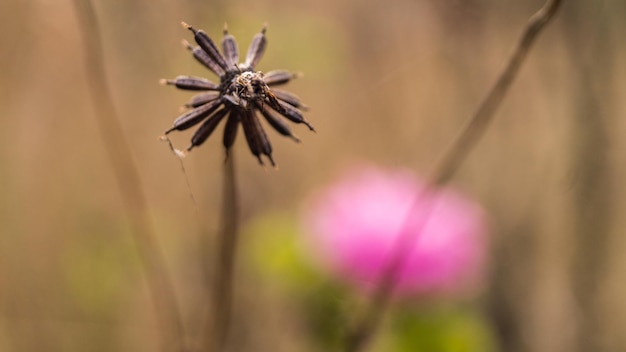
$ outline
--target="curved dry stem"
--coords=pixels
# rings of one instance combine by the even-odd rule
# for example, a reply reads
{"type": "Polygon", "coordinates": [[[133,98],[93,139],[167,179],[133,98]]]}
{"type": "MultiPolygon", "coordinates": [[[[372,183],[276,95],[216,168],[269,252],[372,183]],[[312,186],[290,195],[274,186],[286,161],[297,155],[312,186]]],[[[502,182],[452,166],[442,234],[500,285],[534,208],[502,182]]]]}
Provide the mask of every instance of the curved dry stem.
{"type": "Polygon", "coordinates": [[[96,15],[90,0],[75,0],[74,4],[81,29],[88,86],[96,113],[96,118],[101,136],[121,193],[124,207],[128,215],[137,249],[146,276],[159,325],[162,342],[161,348],[165,351],[183,350],[183,332],[180,313],[171,280],[166,267],[162,251],[155,237],[152,225],[149,219],[148,206],[138,171],[131,155],[131,149],[125,137],[115,108],[110,90],[107,84],[100,31],[96,15]]]}
{"type": "MultiPolygon", "coordinates": [[[[538,35],[549,21],[553,18],[559,7],[561,0],[548,0],[541,9],[531,16],[515,49],[505,68],[492,88],[481,103],[479,107],[456,138],[454,138],[450,146],[442,155],[441,159],[436,163],[428,177],[429,184],[433,186],[416,195],[412,208],[422,199],[430,199],[437,191],[437,187],[446,183],[456,172],[470,151],[477,145],[493,118],[496,110],[500,105],[516,76],[527,54],[538,35]]],[[[407,248],[412,248],[418,238],[413,234],[407,234],[398,238],[394,246],[392,259],[386,268],[367,308],[355,327],[349,334],[347,338],[345,351],[352,352],[364,351],[379,325],[387,308],[394,289],[393,285],[399,268],[402,266],[407,256],[407,248]]],[[[419,227],[423,227],[429,216],[428,212],[421,215],[419,227]]]]}
{"type": "Polygon", "coordinates": [[[485,97],[478,108],[457,137],[452,142],[439,161],[432,170],[429,179],[433,185],[441,185],[446,183],[454,174],[461,165],[467,155],[480,140],[494,116],[495,111],[500,105],[517,74],[527,54],[538,35],[549,21],[553,18],[562,0],[548,0],[543,7],[530,18],[516,47],[505,68],[494,85],[485,97]]]}

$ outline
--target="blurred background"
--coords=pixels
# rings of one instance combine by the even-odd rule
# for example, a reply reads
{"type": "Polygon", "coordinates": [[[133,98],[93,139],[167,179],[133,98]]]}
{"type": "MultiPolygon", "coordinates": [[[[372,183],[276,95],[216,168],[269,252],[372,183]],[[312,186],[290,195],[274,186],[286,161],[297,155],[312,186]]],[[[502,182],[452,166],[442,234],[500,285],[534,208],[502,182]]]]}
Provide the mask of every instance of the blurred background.
{"type": "MultiPolygon", "coordinates": [[[[213,77],[179,43],[193,38],[179,23],[184,20],[219,40],[225,21],[243,51],[265,22],[269,23],[267,52],[257,69],[264,71],[281,68],[305,73],[287,87],[312,108],[306,115],[319,132],[315,135],[299,124],[293,130],[304,142],[298,145],[268,130],[280,170],[260,168],[240,134],[235,149],[241,200],[241,234],[237,270],[232,351],[333,351],[359,297],[309,266],[298,245],[300,211],[307,198],[352,163],[365,162],[426,172],[477,106],[501,70],[528,18],[544,1],[447,0],[340,1],[109,1],[93,0],[103,40],[107,80],[149,202],[150,214],[179,298],[185,327],[191,344],[203,334],[200,313],[206,307],[213,239],[219,227],[223,153],[220,137],[214,137],[183,159],[187,175],[160,137],[192,94],[159,85],[157,80],[183,74],[213,77]]],[[[626,351],[626,279],[626,189],[620,180],[626,178],[626,50],[623,39],[626,21],[626,3],[620,0],[564,1],[555,21],[540,36],[484,139],[471,154],[451,183],[482,204],[491,217],[490,264],[484,286],[476,296],[453,301],[433,299],[397,303],[371,349],[377,351],[626,351]]],[[[72,0],[2,0],[0,8],[0,351],[158,351],[155,315],[119,191],[99,133],[87,85],[80,27],[72,0]]],[[[186,147],[192,132],[172,133],[175,146],[186,147]]]]}

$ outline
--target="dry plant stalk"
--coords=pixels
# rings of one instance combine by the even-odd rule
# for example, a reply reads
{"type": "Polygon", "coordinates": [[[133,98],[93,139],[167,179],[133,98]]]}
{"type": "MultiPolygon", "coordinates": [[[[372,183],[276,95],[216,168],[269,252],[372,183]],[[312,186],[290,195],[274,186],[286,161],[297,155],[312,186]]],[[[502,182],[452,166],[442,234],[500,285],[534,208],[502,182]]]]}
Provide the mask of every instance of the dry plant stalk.
{"type": "Polygon", "coordinates": [[[85,64],[88,81],[89,91],[92,97],[100,133],[110,162],[114,171],[126,211],[130,221],[137,250],[144,269],[159,326],[161,339],[161,349],[165,351],[179,351],[184,350],[181,318],[172,283],[165,262],[162,251],[155,237],[154,232],[149,216],[147,203],[138,171],[132,157],[131,149],[123,133],[107,81],[103,57],[102,42],[97,18],[90,0],[75,0],[74,4],[80,25],[83,42],[85,64]]]}
{"type": "MultiPolygon", "coordinates": [[[[476,146],[492,121],[496,110],[500,105],[516,76],[527,54],[538,35],[555,15],[562,0],[548,0],[541,9],[531,16],[515,49],[505,68],[492,88],[468,122],[432,169],[427,180],[432,187],[416,196],[416,201],[437,191],[437,187],[444,185],[455,173],[461,165],[470,151],[476,146]]],[[[394,289],[393,283],[398,270],[404,262],[407,245],[414,244],[416,238],[412,234],[399,237],[394,247],[392,259],[385,271],[364,314],[353,330],[349,332],[345,350],[349,352],[355,352],[364,351],[379,325],[389,304],[394,289]]],[[[419,220],[423,224],[427,221],[428,215],[424,215],[419,220]]]]}
{"type": "Polygon", "coordinates": [[[221,228],[218,235],[217,252],[215,265],[216,271],[212,291],[212,308],[207,321],[209,325],[205,330],[209,332],[208,351],[222,351],[226,343],[230,329],[232,312],[234,269],[235,271],[237,241],[238,237],[238,194],[236,184],[234,155],[230,155],[226,160],[224,165],[223,180],[222,221],[221,228]]]}

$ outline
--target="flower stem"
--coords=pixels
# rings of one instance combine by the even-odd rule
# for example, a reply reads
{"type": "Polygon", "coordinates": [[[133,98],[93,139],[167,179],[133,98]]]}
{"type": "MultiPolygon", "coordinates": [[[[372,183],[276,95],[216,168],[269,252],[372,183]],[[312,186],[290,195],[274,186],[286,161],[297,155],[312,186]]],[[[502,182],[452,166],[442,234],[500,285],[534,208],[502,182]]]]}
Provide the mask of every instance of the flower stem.
{"type": "Polygon", "coordinates": [[[208,320],[211,325],[209,329],[212,339],[209,351],[219,352],[223,350],[226,343],[230,328],[232,311],[233,289],[233,282],[236,254],[238,227],[238,194],[236,184],[234,155],[231,151],[224,164],[223,185],[222,220],[221,230],[218,235],[216,270],[213,287],[213,301],[211,315],[208,320]]]}
{"type": "Polygon", "coordinates": [[[130,221],[137,250],[144,270],[159,326],[161,339],[161,349],[165,351],[184,351],[183,340],[184,332],[172,282],[166,267],[162,251],[156,239],[149,215],[147,202],[137,167],[132,157],[132,151],[124,134],[107,82],[100,30],[94,8],[89,0],[75,0],[74,4],[80,25],[83,42],[85,64],[89,89],[95,110],[95,114],[101,136],[116,178],[125,209],[130,221]]]}
{"type": "Polygon", "coordinates": [[[393,245],[389,262],[383,269],[383,271],[372,297],[363,317],[349,334],[346,343],[346,352],[356,352],[365,350],[369,341],[373,336],[385,313],[395,288],[395,283],[400,271],[414,246],[417,239],[416,233],[420,233],[428,221],[435,205],[433,201],[436,190],[430,187],[425,187],[416,194],[409,209],[408,215],[414,212],[412,210],[419,203],[425,210],[419,213],[419,218],[415,219],[415,232],[403,232],[397,239],[393,245]]]}
{"type": "MultiPolygon", "coordinates": [[[[516,77],[525,58],[536,38],[554,16],[562,0],[548,0],[541,9],[531,16],[515,49],[505,68],[492,88],[483,100],[478,108],[457,137],[453,139],[448,149],[444,151],[440,160],[434,166],[428,178],[431,187],[417,195],[415,205],[419,199],[431,197],[437,191],[436,187],[444,185],[456,172],[470,151],[477,145],[493,118],[496,110],[500,105],[508,90],[516,77]]],[[[417,238],[406,235],[398,238],[392,251],[392,259],[385,269],[370,302],[361,318],[349,333],[346,342],[345,352],[357,352],[365,350],[381,322],[389,304],[393,292],[395,279],[407,256],[407,248],[412,248],[417,238]]],[[[422,227],[426,222],[429,215],[422,215],[420,222],[422,227]]]]}

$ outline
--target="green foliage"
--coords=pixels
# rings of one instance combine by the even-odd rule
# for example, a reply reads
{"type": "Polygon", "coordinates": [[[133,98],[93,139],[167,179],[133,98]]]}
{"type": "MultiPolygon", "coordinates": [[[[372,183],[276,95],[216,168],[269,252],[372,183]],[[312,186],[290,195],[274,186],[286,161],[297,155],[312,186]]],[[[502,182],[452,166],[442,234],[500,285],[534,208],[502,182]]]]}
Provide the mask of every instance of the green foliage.
{"type": "MultiPolygon", "coordinates": [[[[266,214],[251,222],[245,232],[244,237],[250,240],[247,247],[251,252],[252,264],[260,273],[264,280],[269,280],[279,288],[281,297],[286,297],[298,307],[296,315],[308,335],[312,351],[340,351],[347,330],[358,312],[358,302],[364,296],[355,294],[351,288],[331,277],[321,269],[317,268],[308,260],[305,245],[299,236],[299,230],[292,214],[266,214]]],[[[380,337],[376,339],[373,351],[480,352],[494,351],[493,342],[489,330],[478,309],[470,305],[452,301],[452,298],[440,300],[433,298],[417,297],[413,299],[395,303],[382,329],[380,337]]]]}
{"type": "Polygon", "coordinates": [[[391,315],[390,332],[391,339],[390,343],[393,351],[417,351],[440,352],[471,352],[478,351],[485,352],[494,350],[492,340],[486,324],[481,318],[479,312],[471,307],[464,307],[454,303],[444,304],[434,304],[434,305],[411,307],[402,306],[395,309],[391,315]]]}

